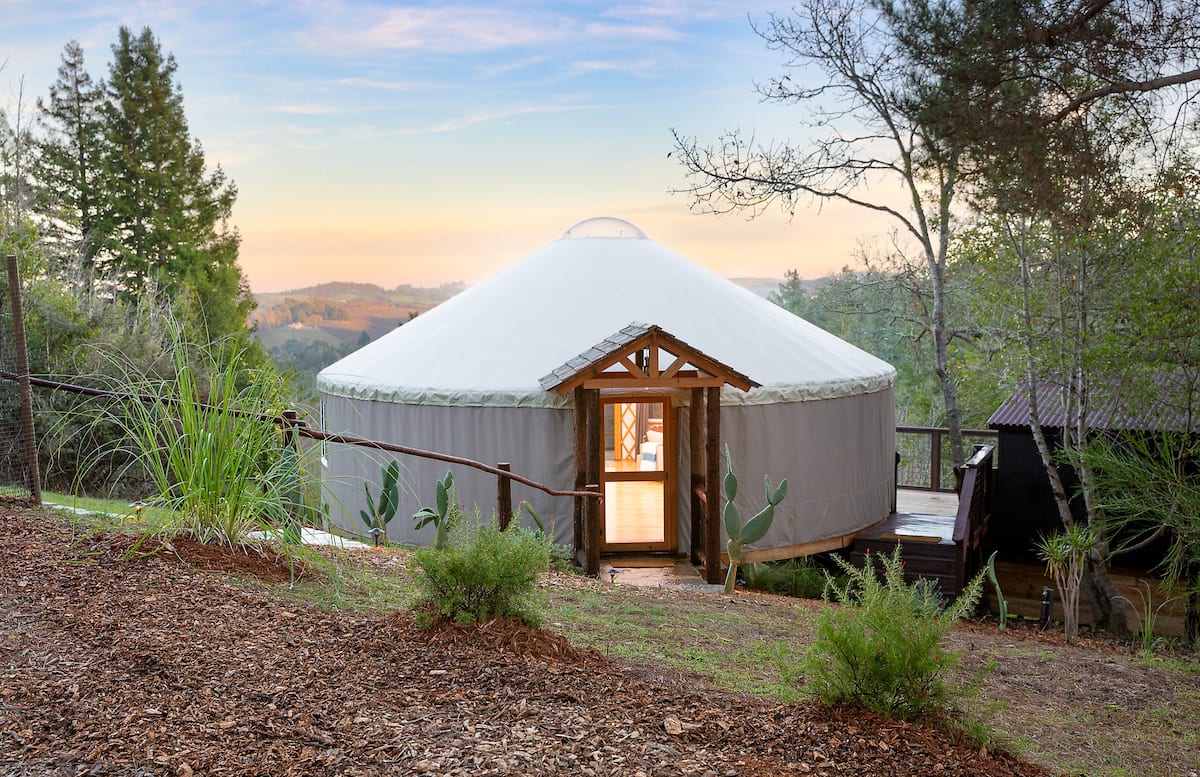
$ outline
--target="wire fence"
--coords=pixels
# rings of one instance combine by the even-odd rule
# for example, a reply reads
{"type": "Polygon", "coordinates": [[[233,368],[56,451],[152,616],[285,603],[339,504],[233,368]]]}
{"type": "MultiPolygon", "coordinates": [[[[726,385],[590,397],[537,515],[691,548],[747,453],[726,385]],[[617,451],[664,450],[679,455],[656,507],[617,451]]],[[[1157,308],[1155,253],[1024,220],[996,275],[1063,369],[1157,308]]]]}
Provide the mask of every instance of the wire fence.
{"type": "MultiPolygon", "coordinates": [[[[498,512],[502,526],[513,516],[510,485],[514,481],[551,495],[585,498],[602,498],[598,488],[585,490],[557,489],[511,471],[508,464],[503,462],[492,465],[466,458],[389,442],[330,432],[312,427],[295,411],[285,411],[282,415],[272,416],[220,408],[220,411],[273,423],[281,429],[283,447],[295,448],[301,439],[355,446],[439,461],[473,468],[497,476],[498,512]]],[[[32,376],[27,379],[31,387],[101,399],[146,403],[177,404],[177,399],[141,393],[121,392],[32,376]]],[[[0,369],[0,386],[15,386],[22,375],[5,367],[0,369]]]]}
{"type": "Polygon", "coordinates": [[[5,272],[0,272],[0,370],[14,374],[14,380],[0,381],[0,498],[41,500],[36,455],[32,434],[32,415],[26,387],[17,377],[28,372],[27,359],[25,353],[16,256],[7,256],[5,272]]]}

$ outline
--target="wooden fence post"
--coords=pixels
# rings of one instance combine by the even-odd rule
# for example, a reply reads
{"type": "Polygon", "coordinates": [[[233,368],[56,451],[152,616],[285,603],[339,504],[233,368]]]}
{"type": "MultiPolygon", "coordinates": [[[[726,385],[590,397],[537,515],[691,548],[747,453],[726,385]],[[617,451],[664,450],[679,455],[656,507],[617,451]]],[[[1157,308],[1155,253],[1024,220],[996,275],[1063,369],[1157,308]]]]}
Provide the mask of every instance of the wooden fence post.
{"type": "Polygon", "coordinates": [[[291,457],[291,465],[297,469],[297,475],[294,488],[286,495],[287,503],[287,512],[291,519],[286,529],[290,533],[294,534],[294,539],[299,542],[303,517],[304,501],[298,472],[300,459],[299,448],[299,439],[296,429],[301,423],[298,410],[284,410],[280,419],[282,435],[282,456],[291,457]]]}
{"type": "MultiPolygon", "coordinates": [[[[513,515],[511,487],[511,480],[507,477],[498,474],[497,479],[498,525],[501,531],[507,530],[513,515]]],[[[511,471],[511,464],[507,462],[501,462],[495,466],[506,473],[511,471]]]]}
{"type": "Polygon", "coordinates": [[[20,419],[26,459],[26,479],[31,498],[35,505],[41,505],[40,475],[32,410],[32,401],[27,346],[17,260],[16,255],[7,255],[7,269],[11,306],[13,318],[14,346],[16,353],[18,379],[20,399],[20,419]]]}
{"type": "Polygon", "coordinates": [[[931,490],[936,491],[940,489],[941,451],[942,436],[940,430],[935,430],[930,434],[931,444],[931,457],[930,486],[931,490]]]}

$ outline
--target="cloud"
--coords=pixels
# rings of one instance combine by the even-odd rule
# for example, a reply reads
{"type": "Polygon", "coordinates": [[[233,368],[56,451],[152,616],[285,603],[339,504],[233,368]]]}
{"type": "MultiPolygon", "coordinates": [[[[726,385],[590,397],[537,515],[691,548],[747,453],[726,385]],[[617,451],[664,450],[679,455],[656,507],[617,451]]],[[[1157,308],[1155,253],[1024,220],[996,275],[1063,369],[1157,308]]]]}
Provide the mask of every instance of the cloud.
{"type": "Polygon", "coordinates": [[[674,28],[663,25],[636,25],[594,22],[586,25],[585,30],[588,36],[594,38],[609,38],[643,42],[648,41],[675,41],[683,38],[683,34],[674,28]]]}
{"type": "Polygon", "coordinates": [[[629,2],[615,4],[606,9],[604,15],[609,18],[626,19],[662,19],[694,21],[703,21],[744,18],[747,13],[753,14],[773,10],[787,10],[772,0],[771,2],[748,0],[646,0],[642,2],[629,2]]]}
{"type": "Polygon", "coordinates": [[[554,14],[535,18],[526,13],[494,7],[457,5],[442,7],[412,7],[383,9],[375,12],[374,19],[354,27],[322,32],[323,43],[358,51],[365,49],[382,50],[407,50],[457,54],[490,51],[519,46],[539,45],[559,41],[571,34],[578,25],[568,17],[554,14]]]}
{"type": "Polygon", "coordinates": [[[273,112],[294,115],[322,115],[331,114],[335,112],[332,106],[312,104],[292,104],[290,105],[281,105],[275,106],[270,109],[273,112]]]}
{"type": "MultiPolygon", "coordinates": [[[[344,7],[336,14],[328,14],[320,25],[311,28],[308,43],[315,48],[358,54],[364,51],[407,51],[446,54],[475,54],[522,47],[567,48],[597,42],[608,44],[635,44],[648,41],[677,41],[685,38],[681,28],[696,17],[688,8],[667,4],[672,10],[655,11],[655,6],[634,6],[627,15],[604,13],[598,18],[563,10],[552,4],[544,8],[460,4],[428,7],[344,7]]],[[[512,64],[521,68],[530,61],[522,60],[512,64]]]]}
{"type": "Polygon", "coordinates": [[[498,77],[514,71],[519,70],[545,62],[547,58],[541,55],[537,55],[518,60],[492,65],[480,66],[477,70],[480,74],[486,77],[498,77]]]}
{"type": "Polygon", "coordinates": [[[387,91],[427,91],[433,88],[444,88],[443,86],[429,82],[397,80],[383,80],[358,77],[360,78],[346,78],[340,79],[335,82],[338,86],[358,87],[368,89],[387,91]]]}
{"type": "Polygon", "coordinates": [[[413,136],[445,133],[459,131],[478,125],[492,123],[529,115],[559,113],[591,109],[595,106],[559,104],[528,104],[499,109],[482,110],[444,120],[435,124],[425,126],[388,130],[372,133],[371,137],[413,136]]]}
{"type": "Polygon", "coordinates": [[[607,72],[622,72],[640,76],[654,73],[661,67],[661,63],[651,59],[641,59],[636,61],[622,60],[580,60],[572,62],[570,66],[570,72],[574,74],[589,74],[607,72]]]}

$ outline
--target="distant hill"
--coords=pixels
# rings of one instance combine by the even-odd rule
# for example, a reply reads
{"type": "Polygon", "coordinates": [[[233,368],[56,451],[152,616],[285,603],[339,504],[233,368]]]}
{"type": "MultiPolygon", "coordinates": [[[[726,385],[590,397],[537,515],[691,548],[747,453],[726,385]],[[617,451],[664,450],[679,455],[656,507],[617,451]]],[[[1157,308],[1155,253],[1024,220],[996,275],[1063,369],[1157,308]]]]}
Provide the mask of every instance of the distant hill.
{"type": "Polygon", "coordinates": [[[729,278],[729,280],[738,285],[743,287],[766,299],[770,293],[777,291],[782,279],[778,278],[756,277],[729,278]]]}
{"type": "Polygon", "coordinates": [[[467,287],[461,283],[446,284],[431,288],[416,287],[405,284],[390,290],[368,283],[332,282],[283,292],[255,295],[258,307],[251,317],[251,323],[256,325],[264,344],[280,337],[273,330],[285,329],[294,334],[309,328],[319,329],[346,342],[358,342],[364,331],[371,340],[379,337],[412,317],[428,310],[467,287]]]}
{"type": "Polygon", "coordinates": [[[302,388],[311,392],[316,373],[325,367],[363,345],[389,332],[410,319],[425,312],[466,288],[464,283],[451,283],[432,288],[415,287],[405,284],[389,290],[370,283],[331,282],[283,292],[254,295],[259,307],[250,316],[258,338],[280,366],[293,369],[302,388]]]}

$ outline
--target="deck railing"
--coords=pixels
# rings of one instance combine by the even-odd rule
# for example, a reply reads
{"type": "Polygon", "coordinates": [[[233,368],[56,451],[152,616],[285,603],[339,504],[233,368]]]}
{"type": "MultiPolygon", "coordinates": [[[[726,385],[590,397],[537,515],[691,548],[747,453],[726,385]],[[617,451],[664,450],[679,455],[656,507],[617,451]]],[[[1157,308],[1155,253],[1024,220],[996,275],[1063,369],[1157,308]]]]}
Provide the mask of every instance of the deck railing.
{"type": "Polygon", "coordinates": [[[992,514],[994,501],[994,445],[977,445],[974,453],[962,466],[962,482],[953,536],[955,544],[955,566],[956,588],[960,591],[980,564],[979,551],[992,514]]]}
{"type": "MultiPolygon", "coordinates": [[[[957,482],[954,465],[949,448],[949,430],[941,427],[909,426],[896,426],[896,444],[899,457],[897,469],[897,487],[902,488],[950,492],[957,491],[957,482]]],[[[963,433],[964,445],[988,444],[994,447],[998,434],[993,430],[964,429],[963,433]]]]}

